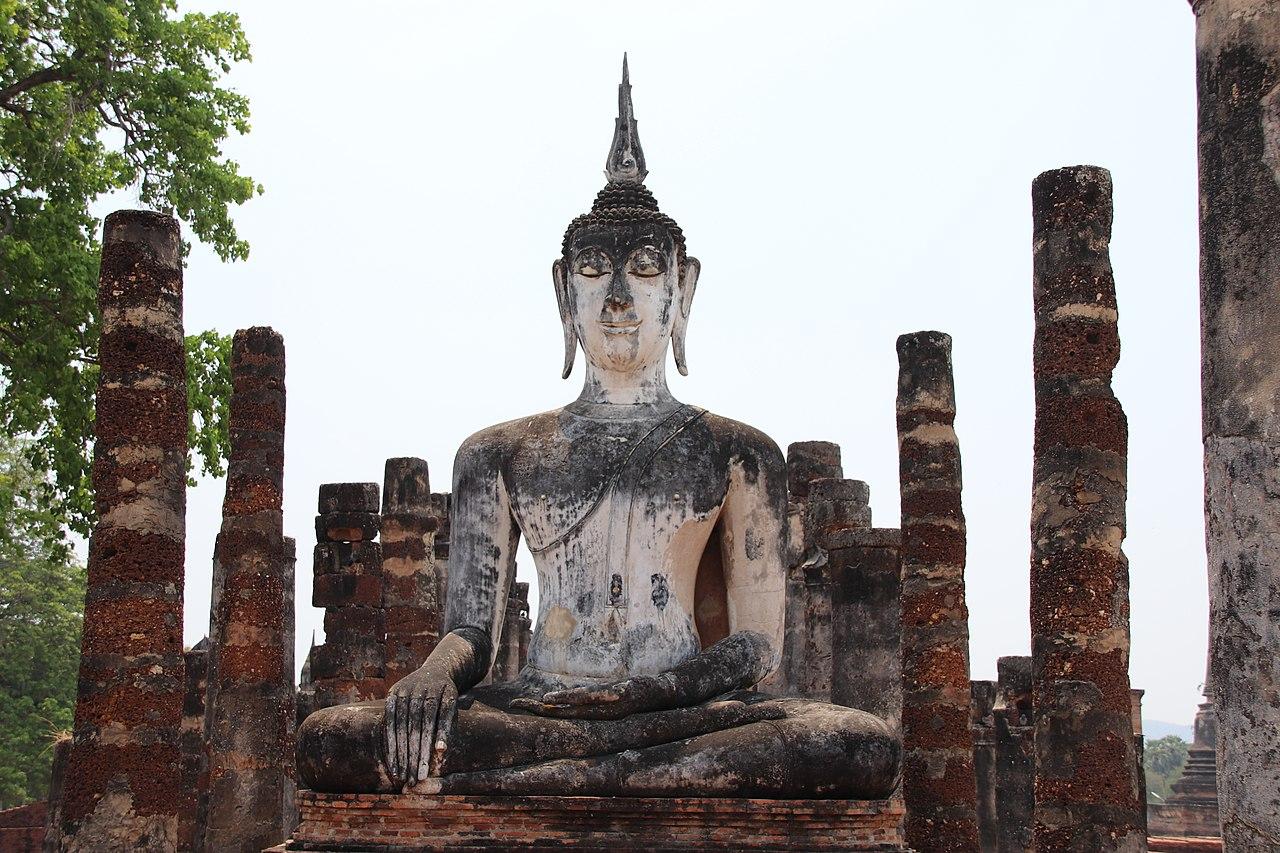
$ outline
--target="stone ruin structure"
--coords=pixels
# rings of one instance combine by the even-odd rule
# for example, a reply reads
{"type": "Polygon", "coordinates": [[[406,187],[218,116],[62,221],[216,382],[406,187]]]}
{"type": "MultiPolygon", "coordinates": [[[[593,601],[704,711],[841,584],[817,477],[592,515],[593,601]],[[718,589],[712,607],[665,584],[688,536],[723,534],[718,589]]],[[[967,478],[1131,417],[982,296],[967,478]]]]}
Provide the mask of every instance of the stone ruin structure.
{"type": "MultiPolygon", "coordinates": [[[[568,229],[554,279],[564,332],[566,377],[580,347],[590,363],[582,396],[563,410],[478,432],[460,449],[451,493],[432,493],[424,460],[389,458],[382,482],[320,486],[313,605],[325,608],[325,642],[313,648],[293,685],[294,542],[282,532],[284,349],[279,334],[260,328],[237,332],[233,358],[232,449],[207,640],[181,650],[186,445],[178,223],[154,212],[118,211],[104,225],[100,297],[103,325],[93,479],[100,518],[92,539],[75,732],[56,749],[45,850],[279,849],[413,849],[550,844],[701,849],[1144,850],[1211,848],[1162,836],[1216,834],[1219,806],[1228,850],[1270,850],[1280,837],[1280,787],[1267,749],[1278,655],[1265,624],[1278,579],[1268,474],[1275,467],[1274,296],[1279,9],[1263,0],[1192,0],[1198,19],[1207,498],[1212,609],[1210,672],[1188,769],[1167,805],[1145,812],[1139,692],[1129,687],[1127,565],[1124,555],[1127,425],[1109,382],[1119,351],[1115,289],[1107,256],[1111,212],[1110,175],[1088,165],[1044,173],[1033,184],[1036,421],[1032,526],[1031,657],[1001,657],[996,682],[970,681],[964,574],[966,544],[949,336],[925,331],[898,339],[901,529],[872,528],[867,484],[844,477],[838,445],[800,441],[784,457],[763,434],[672,399],[662,370],[668,341],[684,374],[684,336],[700,265],[648,190],[625,69],[605,190],[568,229]],[[514,542],[528,540],[542,593],[532,619],[527,585],[514,581],[514,542]]],[[[4,839],[29,839],[45,809],[0,815],[4,839]]]]}

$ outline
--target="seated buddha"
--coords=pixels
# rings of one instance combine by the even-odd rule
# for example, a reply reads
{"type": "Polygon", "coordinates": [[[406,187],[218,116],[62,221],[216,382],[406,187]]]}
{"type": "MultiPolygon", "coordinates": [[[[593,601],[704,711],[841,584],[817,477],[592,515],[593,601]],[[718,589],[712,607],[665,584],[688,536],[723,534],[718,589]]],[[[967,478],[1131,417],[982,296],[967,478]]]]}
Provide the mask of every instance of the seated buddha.
{"type": "Polygon", "coordinates": [[[863,711],[752,690],[778,666],[784,622],[786,471],[777,444],[756,429],[675,400],[665,379],[668,347],[681,374],[687,374],[684,340],[701,265],[686,252],[684,235],[647,188],[625,63],[606,184],[589,212],[570,223],[552,275],[564,335],[566,379],[580,347],[586,360],[584,388],[576,400],[561,408],[483,429],[465,441],[456,456],[444,635],[419,670],[395,683],[385,701],[325,708],[309,716],[297,733],[302,784],[319,791],[514,795],[673,796],[881,799],[897,784],[901,748],[884,722],[863,711]],[[539,599],[527,664],[513,681],[479,686],[491,666],[521,536],[536,564],[539,599]]]}

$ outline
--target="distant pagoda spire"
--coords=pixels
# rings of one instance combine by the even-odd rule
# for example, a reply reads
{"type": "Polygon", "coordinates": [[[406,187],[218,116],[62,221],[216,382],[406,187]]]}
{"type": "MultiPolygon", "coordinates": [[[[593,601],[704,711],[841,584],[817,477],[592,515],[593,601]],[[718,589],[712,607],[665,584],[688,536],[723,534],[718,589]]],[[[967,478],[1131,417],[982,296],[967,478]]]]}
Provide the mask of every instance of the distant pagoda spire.
{"type": "Polygon", "coordinates": [[[647,174],[643,152],[639,140],[631,94],[627,57],[624,52],[621,83],[618,88],[618,115],[615,121],[615,129],[605,171],[609,183],[625,183],[642,184],[647,174]]]}

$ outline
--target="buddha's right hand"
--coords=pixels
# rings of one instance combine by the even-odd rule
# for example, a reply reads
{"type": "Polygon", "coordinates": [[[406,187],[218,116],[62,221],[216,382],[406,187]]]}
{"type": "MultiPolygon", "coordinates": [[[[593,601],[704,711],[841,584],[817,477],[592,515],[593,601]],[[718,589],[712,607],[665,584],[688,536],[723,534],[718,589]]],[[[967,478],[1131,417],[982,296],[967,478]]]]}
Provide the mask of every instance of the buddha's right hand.
{"type": "Polygon", "coordinates": [[[481,679],[488,656],[485,635],[471,628],[463,628],[446,634],[418,670],[403,678],[392,687],[385,701],[385,737],[387,770],[392,779],[401,786],[411,786],[431,776],[439,776],[456,710],[459,688],[468,689],[481,679]]]}
{"type": "Polygon", "coordinates": [[[449,731],[455,715],[458,690],[451,673],[427,661],[420,669],[403,678],[393,686],[385,701],[385,723],[387,770],[394,781],[400,786],[411,786],[430,776],[438,775],[449,731]]]}

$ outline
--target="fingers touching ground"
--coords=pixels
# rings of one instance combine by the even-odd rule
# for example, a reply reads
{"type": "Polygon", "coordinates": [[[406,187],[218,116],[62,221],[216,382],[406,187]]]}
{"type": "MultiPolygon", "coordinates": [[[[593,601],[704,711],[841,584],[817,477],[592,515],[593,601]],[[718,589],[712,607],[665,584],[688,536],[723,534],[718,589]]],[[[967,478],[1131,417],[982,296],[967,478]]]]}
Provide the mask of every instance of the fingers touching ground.
{"type": "Polygon", "coordinates": [[[430,745],[429,760],[427,770],[427,776],[440,776],[447,745],[456,715],[457,696],[451,691],[445,691],[441,699],[438,715],[437,731],[435,739],[430,745]]]}

